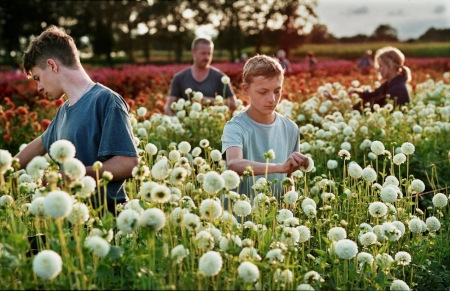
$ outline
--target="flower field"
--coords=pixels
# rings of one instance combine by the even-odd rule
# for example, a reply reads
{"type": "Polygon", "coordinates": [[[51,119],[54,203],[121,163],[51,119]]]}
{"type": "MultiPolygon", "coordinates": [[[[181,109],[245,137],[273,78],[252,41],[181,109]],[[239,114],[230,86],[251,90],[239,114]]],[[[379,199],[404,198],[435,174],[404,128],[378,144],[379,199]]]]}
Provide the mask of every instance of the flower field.
{"type": "MultiPolygon", "coordinates": [[[[62,100],[50,100],[37,94],[35,85],[23,76],[10,72],[1,73],[0,129],[3,139],[0,144],[0,256],[2,289],[78,289],[237,290],[422,290],[450,288],[449,184],[450,176],[450,59],[410,59],[407,64],[413,73],[412,103],[395,111],[390,105],[361,113],[351,110],[352,97],[345,94],[350,87],[375,88],[378,84],[373,75],[358,75],[354,63],[346,61],[322,61],[312,76],[304,63],[293,64],[294,72],[285,79],[282,101],[276,111],[297,122],[301,135],[301,151],[315,161],[312,171],[298,171],[283,182],[287,193],[279,200],[273,198],[267,187],[273,181],[257,180],[254,197],[247,197],[233,191],[239,182],[237,174],[226,169],[221,153],[220,139],[223,127],[232,115],[218,97],[215,104],[203,107],[194,101],[176,103],[176,116],[170,117],[161,113],[172,75],[185,66],[125,66],[120,69],[90,69],[91,77],[121,93],[130,105],[135,140],[141,160],[127,184],[130,201],[124,205],[118,205],[119,215],[114,217],[101,208],[95,210],[89,201],[110,179],[107,174],[96,179],[85,177],[82,168],[73,156],[66,156],[64,179],[58,172],[60,166],[46,156],[34,159],[25,170],[19,170],[13,157],[22,144],[30,141],[45,129],[62,100]],[[342,100],[333,103],[320,95],[325,88],[340,96],[342,100]],[[232,203],[226,210],[223,206],[224,197],[232,203]]],[[[217,64],[231,79],[240,104],[236,113],[245,109],[247,101],[239,88],[241,64],[217,64]]]]}

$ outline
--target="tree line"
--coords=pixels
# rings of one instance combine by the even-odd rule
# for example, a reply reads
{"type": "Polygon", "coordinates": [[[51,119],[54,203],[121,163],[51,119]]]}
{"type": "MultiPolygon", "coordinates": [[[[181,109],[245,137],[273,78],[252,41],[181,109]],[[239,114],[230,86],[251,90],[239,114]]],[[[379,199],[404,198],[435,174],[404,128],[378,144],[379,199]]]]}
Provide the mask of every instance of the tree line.
{"type": "MultiPolygon", "coordinates": [[[[114,1],[98,0],[81,0],[77,1],[61,0],[5,0],[0,2],[0,55],[4,63],[14,64],[26,48],[31,38],[41,33],[44,28],[52,24],[64,28],[75,40],[80,51],[91,52],[94,59],[104,57],[109,64],[113,63],[113,52],[123,51],[128,62],[134,62],[136,52],[141,52],[146,62],[150,61],[152,51],[164,50],[173,52],[176,62],[181,62],[183,51],[189,50],[191,41],[195,36],[195,28],[204,25],[210,25],[218,33],[214,40],[216,47],[227,51],[232,60],[239,57],[245,48],[252,47],[255,53],[260,53],[263,46],[285,49],[288,55],[291,50],[305,43],[320,43],[398,40],[396,30],[388,25],[380,25],[371,37],[357,35],[353,38],[337,39],[330,33],[325,25],[319,23],[315,10],[317,6],[317,0],[286,0],[282,1],[264,0],[121,0],[114,1]]],[[[448,37],[448,31],[443,34],[438,32],[436,38],[448,37]]]]}

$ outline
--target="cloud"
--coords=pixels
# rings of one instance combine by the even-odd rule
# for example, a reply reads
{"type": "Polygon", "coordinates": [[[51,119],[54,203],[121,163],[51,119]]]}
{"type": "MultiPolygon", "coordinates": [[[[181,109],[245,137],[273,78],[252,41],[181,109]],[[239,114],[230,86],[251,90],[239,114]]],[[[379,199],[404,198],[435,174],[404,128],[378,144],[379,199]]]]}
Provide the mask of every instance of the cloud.
{"type": "Polygon", "coordinates": [[[445,12],[445,6],[443,5],[438,5],[433,9],[433,13],[437,14],[441,14],[445,12]]]}
{"type": "Polygon", "coordinates": [[[355,9],[349,11],[349,14],[360,14],[358,15],[364,14],[368,14],[369,12],[369,10],[367,6],[363,6],[359,7],[355,9]]]}
{"type": "Polygon", "coordinates": [[[388,13],[389,16],[401,16],[405,15],[404,12],[404,10],[402,9],[396,9],[398,10],[393,10],[388,13]]]}

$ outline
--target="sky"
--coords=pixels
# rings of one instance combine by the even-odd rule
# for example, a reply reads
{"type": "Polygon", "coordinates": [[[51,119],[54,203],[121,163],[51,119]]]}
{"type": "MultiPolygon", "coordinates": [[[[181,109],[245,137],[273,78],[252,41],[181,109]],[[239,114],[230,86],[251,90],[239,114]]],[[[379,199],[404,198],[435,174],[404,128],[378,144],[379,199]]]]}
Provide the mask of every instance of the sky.
{"type": "Polygon", "coordinates": [[[316,11],[319,23],[326,25],[330,33],[339,38],[353,36],[360,34],[371,36],[377,27],[382,24],[389,25],[397,30],[399,40],[403,41],[412,38],[417,38],[426,32],[429,28],[433,27],[437,29],[450,28],[450,0],[317,0],[318,5],[316,11]]]}

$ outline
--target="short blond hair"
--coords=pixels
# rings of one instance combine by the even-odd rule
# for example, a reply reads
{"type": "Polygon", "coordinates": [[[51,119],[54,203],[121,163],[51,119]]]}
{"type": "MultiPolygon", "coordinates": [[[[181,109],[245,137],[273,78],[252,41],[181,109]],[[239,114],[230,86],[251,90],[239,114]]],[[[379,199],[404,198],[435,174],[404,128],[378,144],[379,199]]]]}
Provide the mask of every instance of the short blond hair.
{"type": "Polygon", "coordinates": [[[258,54],[248,59],[244,66],[242,76],[243,84],[248,85],[252,83],[254,78],[258,76],[262,76],[265,78],[281,77],[282,81],[284,78],[284,70],[280,63],[278,59],[265,55],[260,55],[258,54]]]}
{"type": "Polygon", "coordinates": [[[198,37],[194,39],[191,45],[191,49],[194,50],[196,50],[198,46],[198,45],[202,44],[209,45],[212,47],[214,47],[214,42],[213,44],[212,40],[202,37],[198,37]]]}

